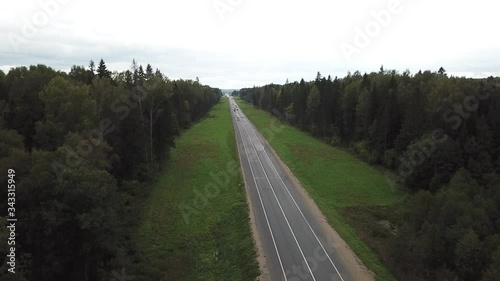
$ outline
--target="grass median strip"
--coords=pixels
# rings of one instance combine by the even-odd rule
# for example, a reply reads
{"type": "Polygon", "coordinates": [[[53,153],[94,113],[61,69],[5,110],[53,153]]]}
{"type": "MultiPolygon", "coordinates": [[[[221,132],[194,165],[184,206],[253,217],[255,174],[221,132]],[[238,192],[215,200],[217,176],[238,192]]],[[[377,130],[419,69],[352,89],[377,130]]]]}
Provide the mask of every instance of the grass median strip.
{"type": "Polygon", "coordinates": [[[255,280],[259,273],[254,244],[250,229],[248,207],[246,203],[244,186],[240,171],[234,133],[227,99],[223,98],[221,103],[215,106],[208,118],[197,124],[183,134],[176,144],[168,163],[166,175],[162,177],[153,189],[146,205],[137,234],[134,238],[139,249],[141,260],[134,265],[133,272],[144,272],[144,277],[137,276],[135,280],[206,280],[255,280]]]}
{"type": "Polygon", "coordinates": [[[239,99],[235,99],[243,111],[253,124],[259,129],[280,157],[295,175],[326,217],[331,225],[341,236],[367,267],[374,272],[377,280],[395,280],[392,274],[387,270],[373,250],[364,243],[355,230],[347,221],[341,211],[354,207],[367,207],[388,205],[400,202],[404,193],[390,186],[381,172],[342,150],[334,148],[307,134],[289,125],[276,125],[280,123],[270,114],[262,110],[255,108],[250,104],[239,99]]]}

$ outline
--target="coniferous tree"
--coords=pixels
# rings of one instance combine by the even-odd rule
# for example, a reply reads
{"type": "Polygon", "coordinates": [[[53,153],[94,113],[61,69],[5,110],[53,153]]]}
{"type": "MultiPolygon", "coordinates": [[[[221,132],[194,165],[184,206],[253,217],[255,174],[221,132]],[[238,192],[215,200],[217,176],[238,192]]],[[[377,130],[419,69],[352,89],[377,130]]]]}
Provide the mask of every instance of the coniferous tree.
{"type": "Polygon", "coordinates": [[[111,78],[111,73],[107,68],[105,63],[103,59],[101,57],[101,59],[98,66],[97,70],[97,74],[99,78],[111,78]]]}

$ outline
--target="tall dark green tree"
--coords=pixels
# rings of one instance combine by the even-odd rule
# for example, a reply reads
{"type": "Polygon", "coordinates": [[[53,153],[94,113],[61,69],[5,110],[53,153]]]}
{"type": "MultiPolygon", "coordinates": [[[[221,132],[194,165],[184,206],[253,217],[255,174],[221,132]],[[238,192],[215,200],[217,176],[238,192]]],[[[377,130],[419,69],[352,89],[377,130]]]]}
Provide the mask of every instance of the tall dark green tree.
{"type": "MultiPolygon", "coordinates": [[[[185,128],[204,117],[220,99],[222,91],[188,80],[179,82],[184,86],[176,98],[172,89],[176,81],[171,81],[159,71],[146,80],[140,72],[140,67],[111,76],[102,59],[96,73],[100,79],[93,79],[94,67],[92,62],[89,70],[75,65],[68,74],[56,71],[43,65],[13,68],[6,74],[0,73],[0,166],[3,170],[14,169],[21,176],[16,180],[18,204],[27,209],[19,214],[19,219],[25,222],[16,229],[20,243],[16,257],[19,264],[15,278],[11,275],[5,275],[6,255],[1,258],[2,263],[0,280],[106,280],[113,277],[109,272],[123,264],[115,264],[137,249],[130,242],[131,229],[136,227],[140,205],[136,203],[149,191],[143,184],[151,179],[168,157],[170,148],[175,147],[175,138],[181,133],[177,118],[178,112],[185,116],[185,128]]],[[[0,193],[0,207],[7,208],[5,196],[0,193]]],[[[5,172],[0,178],[3,182],[7,181],[5,172]]],[[[6,231],[1,231],[0,237],[5,237],[6,231]]]]}
{"type": "Polygon", "coordinates": [[[8,93],[5,85],[4,84],[5,74],[1,69],[0,72],[0,101],[5,101],[7,99],[8,93]]]}
{"type": "Polygon", "coordinates": [[[145,72],[146,79],[148,79],[149,80],[152,76],[153,78],[153,70],[152,66],[148,63],[146,67],[146,74],[145,72]]]}
{"type": "Polygon", "coordinates": [[[16,130],[19,134],[23,136],[26,149],[30,152],[34,144],[33,138],[36,132],[35,127],[36,122],[42,120],[45,114],[43,104],[39,98],[39,94],[45,86],[57,75],[61,75],[53,69],[43,65],[36,65],[38,66],[22,67],[11,69],[5,78],[5,86],[9,96],[3,116],[7,128],[16,130]]]}
{"type": "Polygon", "coordinates": [[[97,68],[97,76],[100,78],[110,78],[111,76],[111,72],[108,70],[106,65],[102,57],[97,68]]]}

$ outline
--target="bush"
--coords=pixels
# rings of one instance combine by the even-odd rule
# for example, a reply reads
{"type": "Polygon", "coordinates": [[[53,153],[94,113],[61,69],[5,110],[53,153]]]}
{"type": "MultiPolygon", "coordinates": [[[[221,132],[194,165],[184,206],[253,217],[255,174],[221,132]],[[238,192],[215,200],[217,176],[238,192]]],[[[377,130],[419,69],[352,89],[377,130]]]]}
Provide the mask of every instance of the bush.
{"type": "Polygon", "coordinates": [[[370,154],[367,141],[361,141],[359,142],[354,142],[351,146],[351,148],[355,155],[359,158],[365,161],[368,161],[370,158],[370,154]]]}
{"type": "Polygon", "coordinates": [[[333,136],[335,137],[328,138],[327,140],[330,145],[334,147],[337,147],[339,144],[340,146],[341,140],[338,136],[333,136]]]}

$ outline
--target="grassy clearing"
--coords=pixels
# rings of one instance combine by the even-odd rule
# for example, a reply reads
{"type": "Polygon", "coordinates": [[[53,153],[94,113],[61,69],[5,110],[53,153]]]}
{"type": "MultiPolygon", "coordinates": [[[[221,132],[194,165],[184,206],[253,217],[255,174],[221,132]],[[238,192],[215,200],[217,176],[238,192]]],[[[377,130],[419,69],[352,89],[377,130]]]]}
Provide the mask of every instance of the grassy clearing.
{"type": "Polygon", "coordinates": [[[210,117],[195,125],[183,134],[177,142],[167,166],[167,172],[154,187],[147,201],[137,233],[133,238],[139,250],[135,256],[139,257],[126,273],[136,276],[136,280],[255,280],[259,273],[255,249],[249,223],[249,212],[245,197],[245,192],[238,162],[234,130],[231,122],[229,106],[226,98],[210,112],[210,117]],[[180,205],[187,215],[188,224],[184,218],[180,205]],[[232,169],[228,172],[228,163],[232,169]]]}
{"type": "MultiPolygon", "coordinates": [[[[375,206],[385,206],[400,202],[403,197],[404,193],[390,186],[381,172],[344,151],[330,146],[311,136],[291,126],[286,125],[282,127],[277,125],[279,121],[272,121],[273,117],[269,113],[255,108],[250,104],[237,99],[238,103],[244,112],[260,131],[273,132],[264,134],[281,159],[285,162],[313,199],[334,228],[349,245],[366,266],[375,273],[377,280],[395,280],[394,276],[385,267],[378,256],[362,239],[359,231],[367,230],[360,228],[355,228],[347,222],[345,211],[355,207],[364,208],[371,208],[375,206]]],[[[362,222],[359,218],[355,221],[362,222]]]]}

